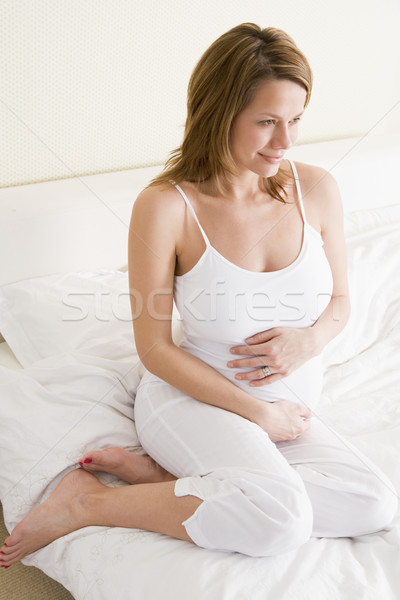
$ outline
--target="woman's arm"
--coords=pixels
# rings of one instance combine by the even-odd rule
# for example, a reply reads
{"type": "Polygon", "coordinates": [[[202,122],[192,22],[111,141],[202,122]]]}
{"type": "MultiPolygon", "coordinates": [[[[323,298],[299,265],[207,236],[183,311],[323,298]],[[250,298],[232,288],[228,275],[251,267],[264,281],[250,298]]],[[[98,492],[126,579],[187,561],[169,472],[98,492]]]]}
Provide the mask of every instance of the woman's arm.
{"type": "Polygon", "coordinates": [[[257,357],[232,360],[227,364],[233,368],[245,367],[254,368],[253,371],[238,373],[237,378],[250,380],[252,386],[264,386],[285,377],[298,368],[306,361],[320,354],[326,344],[341,332],[348,321],[350,310],[346,253],[343,222],[343,210],[339,189],[333,176],[323,169],[311,167],[314,183],[310,182],[308,187],[312,188],[313,200],[310,204],[313,208],[313,222],[320,225],[325,251],[333,275],[333,288],[332,297],[327,307],[313,325],[307,328],[274,328],[259,333],[245,340],[248,345],[231,348],[232,359],[237,355],[257,354],[257,357]],[[254,371],[259,365],[268,365],[273,374],[265,378],[262,372],[254,371]]]}
{"type": "Polygon", "coordinates": [[[130,295],[136,347],[144,366],[151,372],[188,395],[200,401],[235,413],[260,425],[273,440],[290,438],[295,428],[297,435],[308,428],[308,423],[300,418],[309,418],[311,413],[307,408],[293,404],[284,424],[274,425],[272,405],[252,397],[204,362],[174,344],[171,328],[173,301],[173,287],[178,238],[183,227],[185,207],[173,189],[148,188],[141,193],[134,204],[130,226],[128,251],[130,295]]]}
{"type": "Polygon", "coordinates": [[[328,342],[338,335],[344,328],[350,316],[350,305],[346,250],[344,230],[343,208],[339,190],[335,179],[326,171],[323,179],[324,187],[324,202],[320,204],[320,213],[321,233],[324,243],[324,249],[331,268],[333,279],[333,288],[332,297],[327,307],[310,329],[314,337],[314,345],[316,354],[320,353],[328,342]]]}

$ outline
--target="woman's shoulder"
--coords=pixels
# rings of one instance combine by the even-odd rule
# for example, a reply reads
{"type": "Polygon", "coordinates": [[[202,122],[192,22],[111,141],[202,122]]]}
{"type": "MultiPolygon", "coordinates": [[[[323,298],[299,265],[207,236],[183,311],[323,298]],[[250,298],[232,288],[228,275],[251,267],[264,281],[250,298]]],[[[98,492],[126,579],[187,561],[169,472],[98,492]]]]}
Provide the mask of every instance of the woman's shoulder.
{"type": "Polygon", "coordinates": [[[141,191],[134,202],[134,211],[146,214],[150,214],[154,216],[156,214],[162,217],[174,218],[181,214],[184,207],[182,206],[183,202],[181,196],[173,184],[167,182],[148,186],[141,191]]]}
{"type": "Polygon", "coordinates": [[[326,169],[320,166],[294,161],[298,174],[302,191],[303,193],[319,195],[322,193],[327,193],[335,195],[338,191],[338,185],[333,175],[326,169]]]}
{"type": "Polygon", "coordinates": [[[305,209],[308,219],[314,226],[318,230],[323,230],[328,222],[342,219],[343,209],[339,187],[335,178],[327,169],[314,165],[295,161],[295,165],[297,170],[305,209]]]}

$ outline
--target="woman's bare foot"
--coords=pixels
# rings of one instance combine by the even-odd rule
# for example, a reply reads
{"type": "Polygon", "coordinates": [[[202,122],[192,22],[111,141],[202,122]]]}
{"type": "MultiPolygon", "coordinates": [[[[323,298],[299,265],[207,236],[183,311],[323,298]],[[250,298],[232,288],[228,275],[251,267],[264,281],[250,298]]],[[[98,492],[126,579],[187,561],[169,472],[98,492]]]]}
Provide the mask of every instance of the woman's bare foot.
{"type": "Polygon", "coordinates": [[[56,539],[78,529],[91,525],[90,516],[86,515],[82,499],[89,494],[103,491],[106,487],[98,481],[96,477],[78,468],[65,476],[48,499],[29,513],[14,529],[0,549],[0,566],[7,567],[35,551],[47,545],[56,539]]]}
{"type": "Polygon", "coordinates": [[[131,484],[144,483],[152,483],[170,481],[177,479],[164,469],[149,456],[143,456],[132,453],[125,449],[117,447],[112,447],[104,450],[91,452],[84,456],[79,463],[82,468],[88,471],[100,471],[112,474],[131,484]]]}

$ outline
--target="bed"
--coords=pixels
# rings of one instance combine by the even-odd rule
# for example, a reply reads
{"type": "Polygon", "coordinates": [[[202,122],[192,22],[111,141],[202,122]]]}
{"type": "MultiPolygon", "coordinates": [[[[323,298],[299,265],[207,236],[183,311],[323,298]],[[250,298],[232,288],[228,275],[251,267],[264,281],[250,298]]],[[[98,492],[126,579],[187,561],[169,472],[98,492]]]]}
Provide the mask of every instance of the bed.
{"type": "MultiPolygon", "coordinates": [[[[77,461],[86,451],[118,445],[143,454],[136,434],[133,413],[135,390],[144,371],[135,349],[129,304],[126,265],[128,224],[134,198],[161,167],[151,167],[0,189],[0,334],[0,494],[6,527],[10,531],[34,507],[45,500],[63,476],[77,467],[77,461]]],[[[299,549],[270,559],[203,550],[189,543],[142,530],[89,526],[66,536],[25,558],[23,564],[35,566],[65,587],[78,600],[182,599],[201,600],[308,600],[399,599],[400,590],[400,512],[390,526],[381,532],[355,538],[311,539],[299,549]]],[[[315,414],[369,456],[389,476],[400,496],[400,366],[400,194],[397,180],[400,151],[399,135],[371,135],[316,143],[291,148],[290,159],[320,165],[333,173],[339,184],[344,202],[352,313],[345,330],[323,350],[324,390],[315,414]]],[[[126,485],[114,477],[101,473],[100,480],[110,486],[126,485]]],[[[180,320],[175,310],[173,324],[174,337],[179,342],[180,320]]]]}

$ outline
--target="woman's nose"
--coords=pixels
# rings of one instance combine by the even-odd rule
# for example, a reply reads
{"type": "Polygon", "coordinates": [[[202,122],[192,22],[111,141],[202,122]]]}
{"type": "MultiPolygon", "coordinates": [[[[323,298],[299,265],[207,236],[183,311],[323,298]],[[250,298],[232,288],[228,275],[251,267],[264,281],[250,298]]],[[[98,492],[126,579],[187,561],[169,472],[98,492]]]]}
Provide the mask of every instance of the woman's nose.
{"type": "Polygon", "coordinates": [[[289,131],[288,127],[284,125],[279,126],[281,127],[276,127],[274,131],[274,135],[272,140],[271,140],[273,147],[287,150],[292,146],[293,142],[292,138],[289,131]]]}

